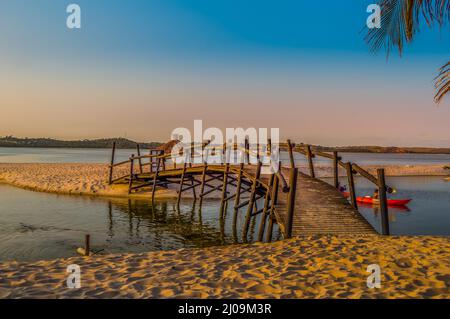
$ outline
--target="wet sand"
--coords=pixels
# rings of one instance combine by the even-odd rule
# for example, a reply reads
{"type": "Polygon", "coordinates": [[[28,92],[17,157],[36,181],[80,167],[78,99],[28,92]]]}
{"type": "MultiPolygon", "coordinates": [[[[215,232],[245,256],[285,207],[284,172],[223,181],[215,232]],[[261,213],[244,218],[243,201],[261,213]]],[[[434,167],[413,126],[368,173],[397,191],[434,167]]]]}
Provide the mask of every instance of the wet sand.
{"type": "MultiPolygon", "coordinates": [[[[0,181],[14,186],[34,191],[63,194],[74,195],[107,196],[118,197],[148,197],[148,192],[128,195],[128,185],[108,185],[107,181],[108,177],[108,165],[102,164],[67,163],[49,164],[4,164],[0,163],[0,181]]],[[[167,190],[161,189],[156,192],[156,198],[169,198],[176,197],[176,190],[167,190]]],[[[124,175],[128,173],[129,169],[124,166],[116,168],[115,172],[118,175],[124,175]]]]}
{"type": "Polygon", "coordinates": [[[377,235],[363,236],[318,236],[299,238],[268,244],[258,244],[156,252],[133,254],[80,257],[28,263],[7,262],[0,264],[0,298],[450,298],[450,239],[446,237],[384,237],[377,235]],[[77,263],[81,268],[81,289],[69,289],[66,285],[66,266],[77,263]],[[378,264],[381,268],[381,288],[369,289],[366,284],[369,274],[366,270],[369,264],[378,264]]]}

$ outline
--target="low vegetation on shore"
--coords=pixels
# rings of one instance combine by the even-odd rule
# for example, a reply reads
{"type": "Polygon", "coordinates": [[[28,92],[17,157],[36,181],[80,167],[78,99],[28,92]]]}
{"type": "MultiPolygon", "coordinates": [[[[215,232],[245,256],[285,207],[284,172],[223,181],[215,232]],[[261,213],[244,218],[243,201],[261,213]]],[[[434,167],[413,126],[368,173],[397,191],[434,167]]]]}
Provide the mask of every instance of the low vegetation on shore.
{"type": "MultiPolygon", "coordinates": [[[[58,148],[111,148],[113,143],[116,142],[116,148],[125,149],[135,149],[137,142],[124,138],[116,138],[98,139],[88,140],[90,139],[66,141],[48,138],[19,138],[11,136],[4,137],[0,137],[0,147],[25,147],[58,148]]],[[[155,142],[151,142],[149,143],[139,143],[141,147],[150,148],[159,146],[163,143],[155,142]]]]}
{"type": "MultiPolygon", "coordinates": [[[[161,146],[163,144],[159,142],[153,142],[145,143],[137,142],[124,138],[88,139],[67,141],[48,138],[20,138],[12,136],[7,136],[3,137],[0,137],[0,147],[22,147],[63,148],[111,148],[113,143],[116,142],[116,147],[123,149],[131,149],[135,148],[137,143],[144,148],[149,148],[161,146]]],[[[450,148],[409,147],[394,147],[372,146],[347,146],[335,147],[316,145],[312,145],[312,147],[320,151],[329,152],[336,151],[341,152],[364,153],[402,153],[425,154],[450,154],[450,148]]]]}

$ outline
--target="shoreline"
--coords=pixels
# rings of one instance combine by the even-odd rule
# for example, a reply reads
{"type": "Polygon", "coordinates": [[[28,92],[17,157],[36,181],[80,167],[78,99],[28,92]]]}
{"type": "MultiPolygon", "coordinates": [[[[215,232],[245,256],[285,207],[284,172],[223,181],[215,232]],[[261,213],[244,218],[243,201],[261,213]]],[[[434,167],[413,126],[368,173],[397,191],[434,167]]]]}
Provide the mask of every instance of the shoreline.
{"type": "Polygon", "coordinates": [[[12,261],[0,263],[0,298],[257,298],[449,298],[450,250],[450,238],[435,236],[385,236],[375,235],[357,236],[345,235],[331,236],[324,235],[300,237],[276,242],[235,245],[130,254],[99,255],[90,257],[76,257],[34,262],[18,262],[12,261]],[[76,264],[81,268],[81,289],[68,289],[66,285],[67,275],[67,265],[76,264]],[[381,269],[381,288],[369,289],[367,285],[367,265],[378,264],[381,269]]]}

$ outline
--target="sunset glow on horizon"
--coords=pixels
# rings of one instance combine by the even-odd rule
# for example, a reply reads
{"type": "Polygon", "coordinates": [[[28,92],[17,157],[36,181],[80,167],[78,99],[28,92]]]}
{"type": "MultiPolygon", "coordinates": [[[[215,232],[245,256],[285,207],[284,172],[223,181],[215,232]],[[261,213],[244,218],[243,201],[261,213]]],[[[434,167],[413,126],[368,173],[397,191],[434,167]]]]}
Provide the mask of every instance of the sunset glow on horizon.
{"type": "Polygon", "coordinates": [[[287,1],[276,7],[272,1],[261,1],[244,4],[236,1],[194,1],[195,5],[180,1],[155,1],[132,3],[122,0],[106,5],[101,1],[76,1],[83,10],[83,27],[76,31],[65,28],[65,1],[19,1],[3,1],[0,5],[0,83],[2,90],[0,97],[0,136],[43,137],[66,139],[125,137],[142,142],[167,140],[175,127],[192,128],[194,119],[200,119],[210,127],[279,127],[281,137],[309,143],[327,145],[369,145],[450,147],[450,99],[446,99],[437,107],[433,102],[433,80],[439,67],[447,61],[450,50],[450,29],[424,29],[414,43],[408,46],[402,58],[394,51],[387,61],[384,51],[378,55],[370,54],[362,32],[367,15],[365,8],[372,1],[361,1],[361,5],[334,3],[327,5],[305,1],[287,1]]]}

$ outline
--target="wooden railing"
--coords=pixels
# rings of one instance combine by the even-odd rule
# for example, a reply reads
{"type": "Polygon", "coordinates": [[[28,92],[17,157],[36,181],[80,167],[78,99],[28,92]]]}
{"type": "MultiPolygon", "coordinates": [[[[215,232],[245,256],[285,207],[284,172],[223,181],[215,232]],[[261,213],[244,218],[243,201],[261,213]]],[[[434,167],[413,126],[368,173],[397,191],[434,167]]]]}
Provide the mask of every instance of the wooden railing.
{"type": "Polygon", "coordinates": [[[377,176],[372,175],[366,170],[354,163],[348,162],[343,162],[337,151],[333,151],[331,154],[313,149],[310,145],[304,144],[297,146],[288,140],[286,144],[280,144],[280,150],[285,150],[289,153],[290,164],[292,168],[296,166],[294,158],[294,153],[296,152],[305,156],[308,163],[309,175],[314,178],[316,178],[314,163],[312,158],[319,157],[326,158],[332,160],[333,174],[333,186],[338,189],[339,185],[339,167],[345,168],[346,172],[351,204],[355,209],[358,209],[354,177],[357,174],[374,184],[377,188],[379,193],[379,197],[381,217],[381,233],[384,235],[390,235],[389,222],[389,217],[387,198],[387,193],[391,193],[395,190],[385,184],[385,172],[383,168],[377,169],[377,176]]]}
{"type": "MultiPolygon", "coordinates": [[[[297,181],[299,170],[295,162],[294,153],[298,153],[306,157],[308,171],[311,178],[316,178],[316,172],[313,158],[322,157],[332,161],[333,177],[333,184],[334,188],[339,188],[339,167],[346,169],[351,205],[358,210],[354,178],[357,173],[378,187],[380,205],[382,234],[389,235],[387,193],[392,192],[392,188],[386,186],[384,169],[379,169],[376,177],[358,165],[350,162],[343,162],[337,151],[330,153],[315,150],[312,146],[303,144],[295,145],[289,140],[285,143],[279,144],[277,151],[287,151],[289,156],[289,180],[283,175],[281,161],[279,165],[279,170],[269,175],[267,179],[261,179],[261,156],[272,153],[272,144],[269,139],[267,149],[260,151],[260,144],[252,148],[247,139],[243,147],[237,144],[229,145],[210,145],[210,141],[200,144],[193,144],[180,150],[178,154],[166,153],[158,149],[150,149],[147,155],[141,155],[141,148],[137,145],[137,155],[133,154],[128,160],[115,163],[116,144],[113,145],[109,170],[109,181],[110,185],[124,176],[114,179],[114,169],[123,165],[129,164],[129,192],[141,186],[133,186],[133,183],[138,175],[135,171],[136,162],[139,169],[139,174],[143,174],[143,168],[149,166],[149,173],[152,173],[152,181],[144,186],[152,186],[152,200],[154,200],[156,187],[162,185],[159,180],[159,174],[175,169],[180,177],[177,203],[180,203],[182,191],[192,190],[196,199],[195,187],[200,186],[200,204],[206,195],[214,191],[221,191],[221,215],[228,200],[234,199],[234,210],[247,206],[246,218],[243,232],[246,237],[250,220],[253,215],[261,213],[269,219],[268,232],[266,237],[269,242],[272,235],[273,223],[276,222],[275,211],[279,196],[279,188],[286,197],[286,216],[284,234],[287,238],[291,238],[297,191],[297,181]],[[245,161],[238,165],[229,165],[226,160],[218,164],[208,164],[206,160],[201,164],[184,163],[178,168],[174,159],[188,156],[192,159],[198,156],[203,156],[203,151],[210,150],[223,153],[225,158],[227,148],[242,151],[245,161]],[[214,167],[222,169],[223,175],[220,179],[223,185],[213,187],[207,183],[206,177],[208,170],[214,170],[214,167]],[[187,172],[191,167],[202,167],[201,181],[190,180],[191,185],[186,185],[187,172]],[[256,194],[264,188],[264,207],[256,212],[253,209],[257,199],[256,194]],[[244,170],[244,163],[249,164],[252,157],[257,160],[255,173],[250,173],[244,170]],[[236,193],[229,196],[227,188],[230,184],[236,187],[236,193]],[[249,192],[249,199],[244,202],[240,202],[242,192],[249,192]],[[167,162],[172,159],[172,167],[167,169],[167,162]],[[202,154],[196,154],[192,151],[202,149],[202,154]],[[244,180],[248,187],[243,189],[244,180]],[[209,186],[210,190],[205,190],[205,185],[209,186]]],[[[266,218],[262,220],[258,234],[259,241],[263,239],[266,218]]],[[[212,180],[218,180],[215,176],[212,180]]]]}

